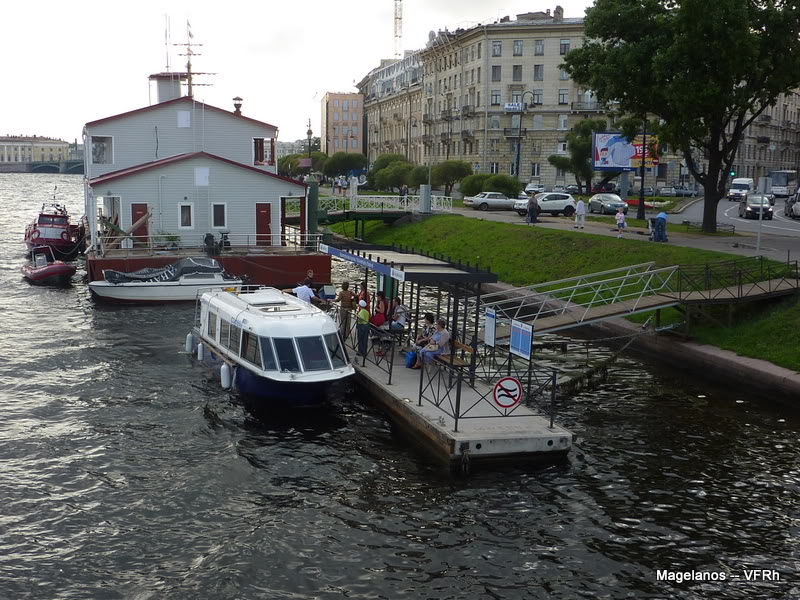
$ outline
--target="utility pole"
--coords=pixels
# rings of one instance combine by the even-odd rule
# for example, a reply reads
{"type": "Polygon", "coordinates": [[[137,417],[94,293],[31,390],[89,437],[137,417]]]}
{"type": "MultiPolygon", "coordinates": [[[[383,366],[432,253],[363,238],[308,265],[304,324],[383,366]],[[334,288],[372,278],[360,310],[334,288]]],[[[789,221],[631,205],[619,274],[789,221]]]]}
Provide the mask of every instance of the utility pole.
{"type": "Polygon", "coordinates": [[[637,219],[641,220],[645,220],[645,193],[644,189],[645,177],[645,166],[647,154],[647,135],[646,131],[647,127],[647,123],[646,118],[643,118],[642,131],[643,135],[642,148],[642,154],[640,170],[640,179],[641,177],[639,200],[639,205],[637,209],[637,219]]]}

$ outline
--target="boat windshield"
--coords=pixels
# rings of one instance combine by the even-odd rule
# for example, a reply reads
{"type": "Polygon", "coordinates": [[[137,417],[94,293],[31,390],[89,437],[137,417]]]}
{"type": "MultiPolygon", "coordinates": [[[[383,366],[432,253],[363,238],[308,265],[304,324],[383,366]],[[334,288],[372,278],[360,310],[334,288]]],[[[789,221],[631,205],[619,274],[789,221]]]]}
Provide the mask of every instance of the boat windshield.
{"type": "Polygon", "coordinates": [[[260,338],[260,341],[262,358],[265,370],[277,370],[277,366],[270,338],[260,338]]]}
{"type": "Polygon", "coordinates": [[[40,215],[38,221],[39,225],[61,225],[63,226],[67,225],[67,218],[62,216],[44,215],[40,215]]]}
{"type": "Polygon", "coordinates": [[[296,338],[297,344],[303,363],[305,371],[313,371],[330,370],[331,368],[323,342],[322,337],[318,336],[313,336],[309,337],[300,337],[296,338]]]}
{"type": "Polygon", "coordinates": [[[273,341],[279,365],[281,371],[296,372],[300,372],[300,367],[292,338],[273,338],[273,341]]]}
{"type": "Polygon", "coordinates": [[[344,347],[340,342],[338,334],[332,333],[324,336],[331,360],[334,368],[338,368],[346,366],[348,362],[348,358],[344,347]]]}

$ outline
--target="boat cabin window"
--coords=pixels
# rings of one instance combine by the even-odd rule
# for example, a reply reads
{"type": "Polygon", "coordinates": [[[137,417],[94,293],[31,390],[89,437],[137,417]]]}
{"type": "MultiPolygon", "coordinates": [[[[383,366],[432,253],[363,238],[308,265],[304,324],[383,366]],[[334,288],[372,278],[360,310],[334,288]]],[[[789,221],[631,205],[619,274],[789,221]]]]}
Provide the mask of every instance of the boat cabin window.
{"type": "Polygon", "coordinates": [[[231,325],[230,330],[230,343],[229,348],[231,352],[238,355],[240,346],[241,334],[242,333],[241,328],[235,325],[231,325]]]}
{"type": "Polygon", "coordinates": [[[217,327],[217,314],[213,312],[209,311],[207,318],[207,335],[216,341],[217,327]]]}
{"type": "Polygon", "coordinates": [[[330,370],[331,368],[321,336],[313,336],[311,337],[300,337],[296,338],[297,345],[302,359],[305,371],[311,371],[330,370]]]}
{"type": "Polygon", "coordinates": [[[300,372],[300,367],[292,338],[273,338],[273,341],[279,365],[281,371],[300,372]]]}
{"type": "Polygon", "coordinates": [[[221,319],[220,324],[220,333],[219,342],[221,346],[227,348],[229,345],[230,323],[224,319],[221,319]]]}
{"type": "Polygon", "coordinates": [[[214,279],[216,275],[215,273],[190,273],[182,275],[183,279],[214,279]]]}
{"type": "Polygon", "coordinates": [[[261,350],[262,358],[265,371],[266,370],[278,370],[271,342],[269,338],[260,338],[261,350]]]}
{"type": "Polygon", "coordinates": [[[259,348],[258,337],[246,331],[242,331],[242,358],[258,367],[259,369],[262,368],[259,348]]]}
{"type": "Polygon", "coordinates": [[[67,218],[63,216],[44,215],[40,215],[38,219],[38,224],[43,225],[54,225],[67,226],[67,218]]]}
{"type": "Polygon", "coordinates": [[[338,368],[346,366],[348,363],[348,359],[345,348],[341,343],[338,334],[332,333],[324,336],[330,357],[334,368],[338,368]]]}

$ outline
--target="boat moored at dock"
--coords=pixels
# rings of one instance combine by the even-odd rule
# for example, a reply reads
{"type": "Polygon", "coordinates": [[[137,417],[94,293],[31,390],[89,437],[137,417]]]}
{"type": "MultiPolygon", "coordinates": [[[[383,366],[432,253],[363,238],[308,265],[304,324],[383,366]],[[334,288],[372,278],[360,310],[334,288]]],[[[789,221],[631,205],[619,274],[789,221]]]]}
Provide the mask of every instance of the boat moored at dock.
{"type": "Polygon", "coordinates": [[[273,406],[292,407],[314,406],[325,401],[327,388],[334,381],[348,377],[355,372],[339,336],[337,324],[329,315],[314,306],[274,288],[262,288],[253,292],[237,294],[226,292],[203,293],[199,299],[198,322],[187,338],[187,349],[196,353],[198,359],[219,368],[223,387],[234,387],[245,395],[260,399],[273,406]]]}
{"type": "Polygon", "coordinates": [[[57,257],[68,257],[76,255],[83,239],[80,233],[80,226],[71,223],[69,214],[65,206],[54,201],[50,204],[43,204],[38,215],[26,228],[24,236],[24,242],[29,252],[33,253],[38,248],[49,248],[57,257]]]}

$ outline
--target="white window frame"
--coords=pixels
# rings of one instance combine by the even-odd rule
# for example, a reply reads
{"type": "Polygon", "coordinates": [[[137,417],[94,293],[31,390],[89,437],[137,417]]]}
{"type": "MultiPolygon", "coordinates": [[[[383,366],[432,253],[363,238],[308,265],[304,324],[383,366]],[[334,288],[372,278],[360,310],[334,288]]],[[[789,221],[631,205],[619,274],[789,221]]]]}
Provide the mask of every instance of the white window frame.
{"type": "MultiPolygon", "coordinates": [[[[89,150],[90,158],[90,164],[95,165],[111,165],[115,164],[114,160],[115,146],[114,136],[106,135],[90,135],[90,146],[89,150]],[[107,138],[111,139],[111,162],[95,163],[93,159],[93,146],[94,144],[93,139],[96,138],[107,138]]],[[[15,159],[15,161],[19,159],[15,159]]]]}
{"type": "Polygon", "coordinates": [[[534,56],[545,56],[545,39],[534,39],[534,56]]]}
{"type": "Polygon", "coordinates": [[[558,129],[561,130],[565,130],[569,129],[568,122],[569,116],[565,114],[560,114],[558,120],[558,129]]]}
{"type": "Polygon", "coordinates": [[[195,217],[194,202],[182,202],[178,204],[178,229],[185,230],[195,230],[195,217]],[[181,217],[182,215],[182,208],[186,206],[190,207],[190,214],[191,226],[183,226],[181,217]]]}
{"type": "Polygon", "coordinates": [[[227,230],[228,226],[228,214],[227,216],[228,202],[211,202],[211,212],[210,216],[211,220],[211,229],[227,230]],[[224,206],[224,224],[220,226],[214,224],[214,208],[217,206],[224,206]]]}
{"type": "Polygon", "coordinates": [[[541,166],[539,162],[532,162],[531,165],[531,177],[540,177],[541,175],[541,166]]]}

